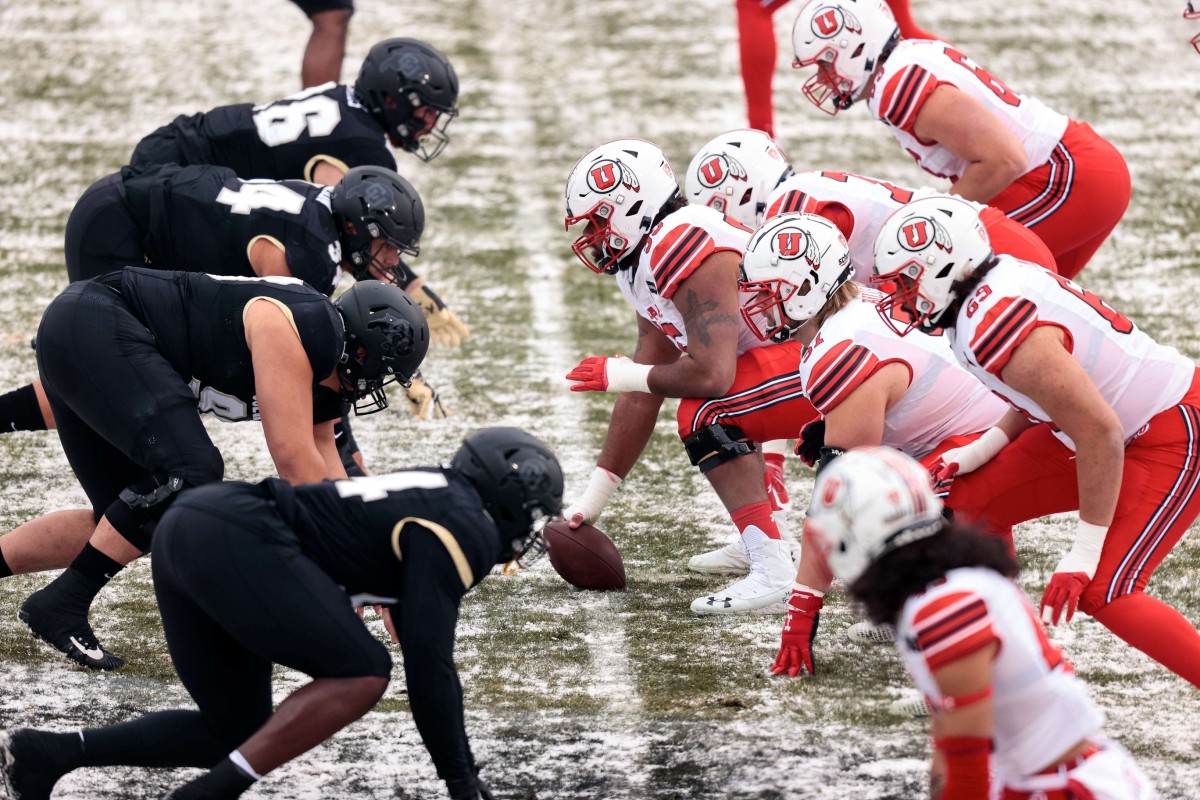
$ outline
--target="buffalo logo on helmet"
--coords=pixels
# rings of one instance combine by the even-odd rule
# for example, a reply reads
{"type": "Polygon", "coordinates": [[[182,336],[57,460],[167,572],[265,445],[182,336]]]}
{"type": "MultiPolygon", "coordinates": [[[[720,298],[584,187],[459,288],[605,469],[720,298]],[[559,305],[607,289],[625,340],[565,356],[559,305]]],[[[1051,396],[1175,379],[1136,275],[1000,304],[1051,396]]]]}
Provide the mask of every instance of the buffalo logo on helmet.
{"type": "Polygon", "coordinates": [[[844,30],[854,34],[861,34],[863,29],[861,24],[855,16],[846,10],[836,6],[827,6],[817,11],[813,18],[811,27],[814,34],[819,38],[828,39],[832,38],[844,30]]]}
{"type": "Polygon", "coordinates": [[[612,191],[619,185],[633,191],[640,190],[640,184],[633,172],[622,162],[611,159],[603,159],[593,164],[588,171],[587,183],[589,188],[596,193],[604,194],[612,191]]]}
{"type": "Polygon", "coordinates": [[[407,82],[414,84],[422,84],[428,81],[430,76],[425,60],[422,56],[409,50],[394,53],[382,63],[381,69],[385,71],[393,71],[404,77],[407,82]]]}
{"type": "Polygon", "coordinates": [[[792,260],[803,258],[810,267],[814,268],[820,263],[821,255],[815,240],[804,231],[798,228],[786,227],[776,232],[773,239],[773,248],[776,254],[783,260],[792,260]]]}
{"type": "Polygon", "coordinates": [[[897,233],[898,242],[904,249],[914,252],[922,251],[932,244],[938,248],[948,253],[953,252],[953,244],[948,233],[945,228],[934,220],[927,217],[914,217],[901,226],[897,233]]]}
{"type": "Polygon", "coordinates": [[[702,186],[709,189],[716,188],[729,179],[748,181],[748,172],[740,162],[722,153],[716,153],[703,159],[697,171],[699,180],[702,186]]]}

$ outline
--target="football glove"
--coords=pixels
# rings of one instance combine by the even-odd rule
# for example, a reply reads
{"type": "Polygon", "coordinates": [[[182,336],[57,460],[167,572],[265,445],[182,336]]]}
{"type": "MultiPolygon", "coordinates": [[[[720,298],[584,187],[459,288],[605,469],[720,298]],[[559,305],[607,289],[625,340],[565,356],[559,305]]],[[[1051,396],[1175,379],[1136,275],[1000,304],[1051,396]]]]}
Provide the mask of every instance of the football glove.
{"type": "Polygon", "coordinates": [[[587,357],[566,375],[566,379],[575,383],[570,387],[571,391],[600,391],[613,393],[628,392],[642,392],[649,393],[648,378],[652,365],[639,364],[624,356],[619,355],[611,357],[587,357]]]}
{"type": "Polygon", "coordinates": [[[815,468],[820,458],[820,450],[824,447],[825,431],[825,422],[823,418],[808,422],[801,430],[800,438],[795,448],[795,454],[800,457],[801,461],[811,468],[815,468]]]}
{"type": "Polygon", "coordinates": [[[437,390],[428,384],[423,376],[419,372],[414,374],[410,385],[404,389],[409,403],[409,410],[412,416],[418,419],[444,419],[451,416],[451,412],[443,403],[437,390]]]}
{"type": "Polygon", "coordinates": [[[1043,594],[1040,606],[1042,621],[1047,624],[1057,625],[1061,619],[1068,623],[1072,620],[1082,594],[1095,575],[1108,527],[1096,525],[1079,520],[1074,540],[1071,548],[1058,563],[1043,594]]]}
{"type": "Polygon", "coordinates": [[[961,447],[950,449],[941,454],[929,469],[935,484],[940,487],[950,481],[953,477],[970,473],[980,468],[998,454],[1009,442],[1008,435],[999,427],[992,427],[973,441],[961,447]]]}
{"type": "Polygon", "coordinates": [[[470,334],[470,330],[445,304],[438,295],[423,284],[410,291],[411,296],[418,304],[426,317],[432,344],[458,347],[470,334]]]}
{"type": "Polygon", "coordinates": [[[819,614],[823,604],[823,594],[801,584],[794,584],[788,604],[788,610],[781,636],[781,645],[775,661],[770,670],[775,675],[785,674],[792,678],[802,673],[814,675],[815,671],[812,649],[819,623],[819,614]]]}

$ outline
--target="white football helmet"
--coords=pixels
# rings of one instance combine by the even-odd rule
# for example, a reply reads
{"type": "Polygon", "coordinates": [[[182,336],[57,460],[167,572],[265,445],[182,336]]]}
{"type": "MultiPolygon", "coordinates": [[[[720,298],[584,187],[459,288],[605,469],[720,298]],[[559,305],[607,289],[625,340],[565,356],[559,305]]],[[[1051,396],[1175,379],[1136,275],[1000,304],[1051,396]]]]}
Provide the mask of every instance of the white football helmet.
{"type": "Polygon", "coordinates": [[[877,236],[874,247],[874,275],[870,281],[888,296],[878,306],[885,322],[902,337],[914,328],[929,331],[943,325],[942,315],[958,296],[951,289],[955,282],[970,275],[976,268],[993,257],[989,236],[980,218],[978,205],[953,196],[940,194],[912,201],[894,212],[884,223],[877,236]],[[912,319],[901,329],[903,319],[912,319]]]}
{"type": "Polygon", "coordinates": [[[748,298],[743,295],[742,315],[749,328],[762,340],[784,341],[802,324],[817,314],[829,299],[853,274],[847,241],[838,228],[823,217],[804,213],[788,213],[770,219],[750,238],[742,260],[739,291],[753,296],[748,298]]]}
{"type": "Polygon", "coordinates": [[[802,87],[803,94],[817,107],[832,115],[851,106],[871,78],[879,63],[888,55],[899,40],[899,28],[890,9],[883,0],[810,0],[800,11],[793,26],[792,35],[795,58],[792,67],[798,69],[816,65],[818,70],[802,87]]]}
{"type": "Polygon", "coordinates": [[[589,222],[588,228],[575,242],[572,249],[585,265],[597,273],[614,274],[637,249],[651,229],[664,205],[681,194],[673,172],[662,150],[649,142],[636,139],[621,139],[599,146],[583,157],[573,169],[567,180],[565,230],[582,221],[589,222]]]}
{"type": "Polygon", "coordinates": [[[754,230],[761,224],[768,196],[784,180],[794,173],[784,153],[770,136],[760,130],[742,129],[722,134],[709,141],[699,150],[689,165],[685,178],[685,195],[689,203],[709,206],[754,230]]]}
{"type": "Polygon", "coordinates": [[[850,586],[875,561],[887,553],[938,532],[943,529],[942,503],[933,492],[928,471],[908,455],[889,447],[873,447],[852,450],[838,457],[820,472],[816,480],[806,523],[834,575],[850,586]]]}

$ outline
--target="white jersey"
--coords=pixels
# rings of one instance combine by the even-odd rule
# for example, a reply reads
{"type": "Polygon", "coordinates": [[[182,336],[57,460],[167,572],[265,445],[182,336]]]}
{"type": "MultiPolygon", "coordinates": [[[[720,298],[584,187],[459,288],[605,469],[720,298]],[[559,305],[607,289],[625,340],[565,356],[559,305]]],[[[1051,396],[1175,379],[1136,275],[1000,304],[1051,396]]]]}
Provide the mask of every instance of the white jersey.
{"type": "Polygon", "coordinates": [[[917,687],[938,707],[942,697],[932,673],[992,643],[1000,645],[990,668],[995,712],[993,764],[997,777],[1007,785],[1038,772],[1077,743],[1096,734],[1104,720],[1103,712],[1091,701],[1082,682],[1076,678],[1059,649],[1050,643],[1028,600],[1011,581],[992,570],[980,568],[951,569],[944,578],[906,601],[897,624],[896,646],[917,687]]]}
{"type": "Polygon", "coordinates": [[[900,400],[885,413],[882,444],[902,450],[916,458],[922,458],[948,437],[983,431],[995,424],[1004,414],[1008,406],[959,365],[945,335],[929,335],[916,330],[901,338],[881,318],[876,304],[882,297],[874,290],[864,289],[862,295],[825,321],[812,344],[803,351],[799,373],[806,393],[819,412],[826,415],[879,369],[889,363],[903,363],[910,375],[910,384],[900,400]]]}
{"type": "MultiPolygon", "coordinates": [[[[976,377],[1032,421],[1051,423],[1049,416],[1036,402],[1005,384],[999,376],[1016,349],[1035,328],[1052,324],[1065,332],[1067,348],[1120,419],[1127,443],[1158,413],[1178,404],[1188,389],[1197,370],[1192,361],[1170,346],[1160,345],[1102,299],[1065,278],[1009,256],[999,256],[999,264],[985,276],[969,302],[962,304],[954,329],[948,332],[957,359],[976,377]]],[[[1055,427],[1055,435],[1074,450],[1071,439],[1055,427]]]]}
{"type": "Polygon", "coordinates": [[[936,176],[957,180],[969,163],[937,142],[923,142],[914,135],[913,126],[923,104],[940,84],[950,84],[980,103],[1022,143],[1026,154],[1025,173],[1047,162],[1070,122],[1067,117],[1051,109],[1037,98],[1015,92],[955,48],[943,42],[928,40],[906,40],[899,43],[885,61],[871,88],[867,104],[873,116],[886,124],[894,137],[917,161],[922,168],[936,176]]]}
{"type": "MultiPolygon", "coordinates": [[[[752,232],[719,212],[705,206],[686,206],[668,215],[650,234],[636,266],[618,273],[616,277],[621,292],[638,313],[670,338],[681,351],[686,352],[688,340],[683,315],[672,299],[679,286],[711,254],[725,250],[743,254],[752,232]]],[[[739,321],[738,356],[747,350],[771,343],[759,340],[744,321],[739,321]]]]}

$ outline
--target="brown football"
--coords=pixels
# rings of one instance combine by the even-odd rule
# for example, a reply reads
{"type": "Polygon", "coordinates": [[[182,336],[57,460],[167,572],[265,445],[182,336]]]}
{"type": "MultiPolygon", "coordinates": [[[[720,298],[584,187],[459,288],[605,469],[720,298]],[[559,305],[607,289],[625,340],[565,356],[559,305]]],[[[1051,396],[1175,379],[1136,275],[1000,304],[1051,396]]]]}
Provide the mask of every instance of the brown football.
{"type": "Polygon", "coordinates": [[[576,588],[591,590],[623,590],[626,586],[626,576],[622,557],[613,542],[603,531],[586,523],[572,530],[564,519],[555,519],[546,525],[543,534],[547,545],[549,561],[561,577],[576,588]]]}

